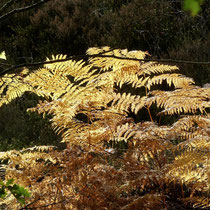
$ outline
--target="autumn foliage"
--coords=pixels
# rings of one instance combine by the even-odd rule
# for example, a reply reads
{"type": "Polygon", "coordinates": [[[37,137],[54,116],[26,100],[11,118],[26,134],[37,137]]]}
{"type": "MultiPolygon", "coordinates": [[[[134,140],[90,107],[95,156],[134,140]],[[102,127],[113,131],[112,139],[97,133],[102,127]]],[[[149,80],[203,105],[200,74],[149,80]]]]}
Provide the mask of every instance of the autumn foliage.
{"type": "MultiPolygon", "coordinates": [[[[210,123],[208,111],[209,107],[209,87],[197,87],[192,79],[178,73],[179,69],[175,66],[142,61],[149,54],[143,51],[113,50],[108,47],[101,48],[91,48],[87,50],[87,55],[101,55],[92,57],[87,61],[77,61],[71,60],[47,64],[43,67],[33,72],[26,69],[19,73],[9,74],[0,79],[0,85],[1,105],[10,103],[14,99],[26,92],[34,93],[43,98],[36,106],[29,109],[30,112],[37,112],[44,116],[49,113],[53,116],[51,121],[54,131],[62,135],[62,141],[66,143],[66,149],[59,151],[56,147],[44,146],[35,147],[16,151],[2,152],[0,158],[4,164],[6,179],[12,178],[31,192],[31,197],[26,199],[25,208],[52,209],[181,209],[186,207],[203,208],[209,208],[208,194],[209,190],[208,174],[209,142],[209,127],[210,123]],[[141,116],[142,113],[148,117],[141,116]],[[142,118],[147,120],[136,120],[142,118]]],[[[20,208],[20,205],[13,196],[9,196],[1,202],[6,204],[9,209],[20,208]]],[[[64,59],[65,55],[57,55],[47,60],[55,60],[64,59]]]]}

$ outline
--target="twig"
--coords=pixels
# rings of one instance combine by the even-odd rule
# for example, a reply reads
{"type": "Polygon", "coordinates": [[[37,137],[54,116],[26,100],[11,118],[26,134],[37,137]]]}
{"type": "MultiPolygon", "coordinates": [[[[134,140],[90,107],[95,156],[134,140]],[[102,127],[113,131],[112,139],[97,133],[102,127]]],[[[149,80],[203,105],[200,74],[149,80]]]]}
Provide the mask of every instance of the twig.
{"type": "Polygon", "coordinates": [[[51,1],[49,0],[41,0],[40,2],[36,3],[33,4],[25,7],[19,8],[17,8],[1,16],[0,17],[0,21],[1,21],[9,16],[13,15],[13,14],[22,12],[28,10],[29,10],[42,4],[48,1],[51,1]]]}
{"type": "MultiPolygon", "coordinates": [[[[63,202],[66,200],[62,200],[57,202],[52,203],[37,207],[24,207],[18,210],[22,210],[33,209],[37,209],[44,208],[49,206],[58,204],[63,202]]],[[[32,204],[31,202],[30,205],[32,204]]],[[[29,206],[28,204],[27,206],[29,206]]],[[[37,200],[36,199],[36,201],[37,201],[37,200]]]]}
{"type": "Polygon", "coordinates": [[[12,4],[14,0],[11,0],[7,2],[0,8],[0,13],[12,4]]]}

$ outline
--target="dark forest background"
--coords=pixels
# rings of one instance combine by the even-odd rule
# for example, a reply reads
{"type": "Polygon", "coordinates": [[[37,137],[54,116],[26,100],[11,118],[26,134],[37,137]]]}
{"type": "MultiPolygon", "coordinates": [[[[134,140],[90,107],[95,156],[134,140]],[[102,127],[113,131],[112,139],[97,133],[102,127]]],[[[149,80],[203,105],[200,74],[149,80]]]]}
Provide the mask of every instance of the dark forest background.
{"type": "MultiPolygon", "coordinates": [[[[15,65],[23,63],[32,63],[36,61],[43,61],[49,56],[53,54],[58,54],[77,55],[84,54],[89,47],[100,46],[109,46],[113,48],[127,48],[130,50],[140,50],[147,51],[153,56],[150,58],[201,61],[210,61],[210,1],[206,1],[202,4],[200,13],[196,16],[192,17],[189,12],[183,11],[182,6],[182,0],[120,0],[116,1],[112,0],[50,0],[43,4],[30,10],[12,15],[0,22],[0,51],[6,51],[7,63],[15,65]]],[[[44,119],[39,115],[35,113],[26,112],[26,109],[35,105],[39,98],[33,95],[24,94],[20,99],[14,100],[11,104],[4,106],[0,109],[0,151],[4,151],[10,149],[19,149],[30,146],[47,144],[63,146],[59,144],[60,137],[55,135],[50,125],[50,116],[46,116],[44,119]]],[[[182,64],[177,64],[180,68],[181,73],[193,78],[197,85],[202,86],[210,81],[209,73],[210,69],[210,65],[182,64]]],[[[0,5],[0,16],[14,9],[27,6],[29,2],[22,0],[1,0],[0,5]]],[[[0,71],[7,67],[5,64],[0,64],[0,71]]],[[[32,0],[29,4],[40,2],[37,0],[32,0]]]]}

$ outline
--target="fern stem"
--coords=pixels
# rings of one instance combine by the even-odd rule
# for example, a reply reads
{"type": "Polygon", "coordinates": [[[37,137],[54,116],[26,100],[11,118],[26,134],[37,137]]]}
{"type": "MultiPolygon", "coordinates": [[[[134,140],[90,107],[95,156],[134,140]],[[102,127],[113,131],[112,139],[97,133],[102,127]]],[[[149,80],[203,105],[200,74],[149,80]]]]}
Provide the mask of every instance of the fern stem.
{"type": "MultiPolygon", "coordinates": [[[[148,112],[151,122],[154,122],[152,117],[148,104],[146,108],[148,111],[148,112]]],[[[148,94],[147,87],[145,87],[146,96],[148,96],[148,94]]],[[[144,76],[145,76],[145,75],[144,74],[144,76]]]]}
{"type": "Polygon", "coordinates": [[[149,108],[147,105],[147,108],[151,122],[154,122],[149,108]]]}

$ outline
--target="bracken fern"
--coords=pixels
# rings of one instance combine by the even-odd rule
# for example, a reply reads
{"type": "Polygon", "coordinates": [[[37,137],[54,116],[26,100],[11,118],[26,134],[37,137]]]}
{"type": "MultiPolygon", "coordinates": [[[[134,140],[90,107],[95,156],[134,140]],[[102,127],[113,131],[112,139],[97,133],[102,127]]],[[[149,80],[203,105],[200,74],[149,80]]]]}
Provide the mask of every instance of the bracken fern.
{"type": "MultiPolygon", "coordinates": [[[[36,111],[41,114],[52,113],[52,125],[57,133],[62,133],[62,141],[67,144],[67,149],[60,151],[48,147],[31,149],[20,151],[9,151],[2,154],[1,160],[7,160],[6,168],[6,178],[14,178],[31,191],[32,197],[27,200],[26,206],[32,208],[67,209],[161,209],[183,208],[185,206],[209,208],[208,195],[209,191],[208,172],[210,120],[207,113],[209,106],[209,88],[195,86],[192,79],[179,74],[176,66],[163,65],[156,62],[147,62],[135,60],[128,60],[124,58],[131,58],[144,59],[148,53],[140,51],[112,50],[108,47],[101,48],[90,48],[86,53],[92,55],[103,53],[102,57],[94,57],[86,61],[68,61],[49,64],[31,73],[25,69],[21,73],[6,75],[1,78],[0,97],[1,95],[0,105],[7,103],[27,91],[35,93],[44,99],[28,111],[36,111]],[[163,125],[158,125],[156,116],[151,114],[152,104],[161,109],[158,115],[178,115],[177,120],[173,124],[163,125]],[[149,111],[150,120],[143,122],[137,122],[130,116],[139,114],[142,109],[149,111]],[[163,91],[163,85],[167,85],[171,89],[163,91]],[[127,147],[119,147],[120,143],[127,147]],[[111,145],[118,145],[111,149],[111,145]],[[122,57],[123,59],[116,58],[115,56],[122,57]],[[126,86],[131,88],[124,90],[126,86]]],[[[17,203],[9,197],[4,202],[11,208],[18,207],[17,203]]],[[[63,55],[52,56],[52,60],[58,60],[66,57],[63,55]]]]}

